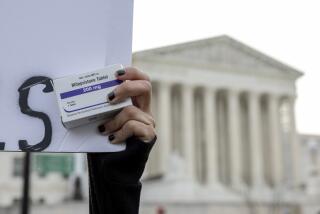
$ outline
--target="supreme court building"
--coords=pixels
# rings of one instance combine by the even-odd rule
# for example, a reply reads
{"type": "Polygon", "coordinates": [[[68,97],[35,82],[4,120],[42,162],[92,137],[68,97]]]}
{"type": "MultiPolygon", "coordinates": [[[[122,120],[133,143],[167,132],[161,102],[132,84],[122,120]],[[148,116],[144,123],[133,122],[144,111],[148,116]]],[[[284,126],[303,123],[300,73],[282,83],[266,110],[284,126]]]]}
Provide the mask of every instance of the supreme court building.
{"type": "Polygon", "coordinates": [[[301,204],[304,197],[301,175],[301,148],[296,130],[294,109],[296,97],[296,80],[303,74],[293,68],[251,48],[244,44],[227,36],[222,36],[134,53],[133,64],[149,74],[153,82],[153,111],[157,122],[158,142],[151,155],[144,177],[144,185],[142,197],[143,213],[155,213],[155,210],[163,210],[168,213],[304,213],[301,204]]]}
{"type": "MultiPolygon", "coordinates": [[[[298,135],[296,131],[294,109],[296,97],[296,82],[302,73],[245,45],[227,36],[221,36],[208,39],[139,52],[133,55],[133,65],[149,74],[153,82],[153,110],[157,123],[158,141],[151,153],[143,178],[143,185],[141,203],[141,214],[316,214],[320,214],[320,136],[298,135]]],[[[86,159],[78,154],[34,154],[31,184],[32,188],[31,198],[34,203],[42,203],[59,207],[74,198],[75,180],[81,174],[84,198],[88,200],[87,169],[82,166],[86,159]]],[[[0,161],[5,164],[0,172],[0,208],[12,206],[21,199],[23,153],[7,153],[0,156],[0,161]]]]}

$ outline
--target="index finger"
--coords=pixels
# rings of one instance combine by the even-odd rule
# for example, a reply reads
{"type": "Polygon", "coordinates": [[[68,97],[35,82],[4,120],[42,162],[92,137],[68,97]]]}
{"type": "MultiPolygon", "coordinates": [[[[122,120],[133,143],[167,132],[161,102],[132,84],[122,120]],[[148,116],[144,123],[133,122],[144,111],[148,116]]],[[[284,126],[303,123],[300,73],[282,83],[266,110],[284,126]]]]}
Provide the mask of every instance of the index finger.
{"type": "Polygon", "coordinates": [[[132,67],[127,67],[123,69],[117,71],[115,75],[116,75],[117,79],[124,81],[127,80],[145,80],[150,81],[150,79],[148,75],[142,72],[136,68],[132,67]]]}

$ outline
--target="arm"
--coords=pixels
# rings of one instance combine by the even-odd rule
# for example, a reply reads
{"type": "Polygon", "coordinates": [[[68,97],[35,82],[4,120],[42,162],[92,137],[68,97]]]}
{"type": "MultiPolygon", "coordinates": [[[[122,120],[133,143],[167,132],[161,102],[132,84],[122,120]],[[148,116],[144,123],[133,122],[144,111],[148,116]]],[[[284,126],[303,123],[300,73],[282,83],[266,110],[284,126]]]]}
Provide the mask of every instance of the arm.
{"type": "Polygon", "coordinates": [[[90,213],[94,214],[98,214],[102,213],[107,214],[117,213],[132,214],[138,214],[139,208],[141,184],[139,180],[144,170],[145,164],[148,158],[148,155],[156,139],[156,138],[147,144],[135,138],[130,138],[127,143],[128,147],[124,152],[104,154],[88,154],[88,161],[90,173],[90,213]]]}
{"type": "Polygon", "coordinates": [[[126,140],[127,146],[126,151],[115,153],[100,153],[88,154],[88,159],[90,187],[90,213],[93,214],[139,214],[140,195],[141,187],[140,178],[143,172],[150,152],[156,140],[154,128],[154,121],[151,115],[150,109],[151,89],[150,84],[143,83],[150,80],[144,74],[135,69],[127,68],[124,75],[119,76],[122,80],[135,79],[129,83],[125,82],[116,89],[113,94],[112,103],[116,103],[129,96],[133,96],[133,102],[135,106],[123,109],[113,120],[99,127],[100,132],[105,135],[109,135],[109,140],[113,143],[118,143],[126,140]],[[138,78],[138,87],[136,82],[138,78]]]}

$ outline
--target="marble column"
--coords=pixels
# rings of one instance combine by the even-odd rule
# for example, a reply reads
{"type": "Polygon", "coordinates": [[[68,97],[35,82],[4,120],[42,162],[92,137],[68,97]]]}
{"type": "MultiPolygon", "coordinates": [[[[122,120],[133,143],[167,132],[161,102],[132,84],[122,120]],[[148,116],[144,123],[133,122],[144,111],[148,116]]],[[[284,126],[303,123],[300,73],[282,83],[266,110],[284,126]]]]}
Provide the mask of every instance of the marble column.
{"type": "Polygon", "coordinates": [[[217,128],[216,105],[216,91],[210,87],[203,89],[204,96],[204,100],[205,130],[206,153],[207,179],[207,183],[211,186],[218,186],[219,181],[218,172],[219,168],[218,159],[218,149],[217,128]]]}
{"type": "Polygon", "coordinates": [[[182,88],[182,121],[183,139],[182,143],[184,144],[183,149],[183,154],[185,158],[186,169],[187,179],[191,181],[195,181],[196,176],[195,173],[196,172],[195,167],[196,167],[195,162],[195,144],[194,121],[194,89],[192,86],[188,85],[183,85],[182,88]]]}
{"type": "Polygon", "coordinates": [[[273,183],[275,187],[279,187],[281,185],[283,177],[283,165],[282,150],[280,124],[280,114],[279,110],[280,106],[280,97],[279,97],[275,95],[269,95],[268,104],[269,117],[270,121],[269,126],[270,145],[271,157],[270,159],[272,172],[272,183],[273,183]]]}
{"type": "Polygon", "coordinates": [[[291,148],[292,165],[293,173],[292,178],[294,188],[298,188],[300,184],[301,170],[301,152],[300,143],[298,139],[297,130],[296,132],[295,113],[295,97],[292,96],[288,98],[288,106],[290,122],[289,137],[290,141],[289,141],[291,148]]]}
{"type": "Polygon", "coordinates": [[[159,134],[159,138],[160,142],[159,146],[160,154],[160,172],[165,174],[167,171],[169,164],[168,166],[168,161],[170,153],[171,145],[171,109],[170,105],[171,101],[171,86],[169,83],[165,82],[160,82],[159,84],[158,95],[158,116],[159,134]]]}
{"type": "Polygon", "coordinates": [[[228,102],[227,104],[228,108],[228,127],[229,145],[230,157],[229,155],[231,166],[231,171],[230,175],[232,187],[236,189],[242,189],[244,184],[242,177],[242,155],[240,127],[240,117],[239,92],[234,90],[230,90],[227,94],[227,98],[228,102]]]}
{"type": "Polygon", "coordinates": [[[255,92],[250,92],[248,95],[248,102],[249,124],[249,138],[250,144],[251,150],[250,148],[251,170],[251,180],[253,188],[259,188],[265,185],[264,177],[263,162],[263,152],[261,122],[261,114],[260,99],[259,101],[260,95],[255,92]]]}

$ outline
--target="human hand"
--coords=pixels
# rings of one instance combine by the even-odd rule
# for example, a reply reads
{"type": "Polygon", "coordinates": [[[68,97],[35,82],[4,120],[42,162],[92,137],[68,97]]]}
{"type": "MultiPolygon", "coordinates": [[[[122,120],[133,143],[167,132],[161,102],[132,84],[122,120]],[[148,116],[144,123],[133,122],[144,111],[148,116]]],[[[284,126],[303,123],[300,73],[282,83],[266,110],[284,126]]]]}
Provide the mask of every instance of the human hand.
{"type": "Polygon", "coordinates": [[[146,143],[151,141],[156,137],[155,124],[151,111],[151,102],[152,88],[150,78],[144,73],[133,67],[129,67],[122,70],[116,71],[116,78],[125,82],[116,87],[114,91],[108,94],[107,98],[111,105],[122,101],[130,97],[131,97],[134,106],[129,106],[122,109],[123,110],[111,120],[99,126],[98,128],[100,132],[105,135],[109,135],[109,141],[114,144],[123,142],[130,137],[135,137],[146,143]]]}

